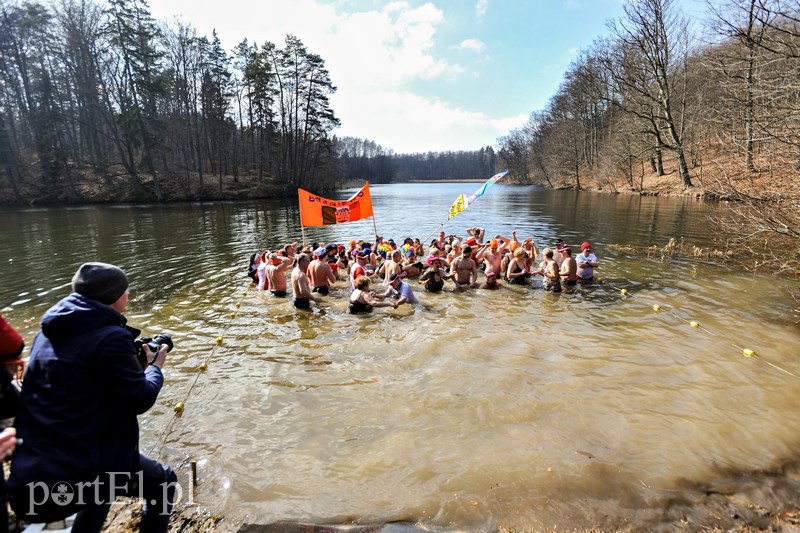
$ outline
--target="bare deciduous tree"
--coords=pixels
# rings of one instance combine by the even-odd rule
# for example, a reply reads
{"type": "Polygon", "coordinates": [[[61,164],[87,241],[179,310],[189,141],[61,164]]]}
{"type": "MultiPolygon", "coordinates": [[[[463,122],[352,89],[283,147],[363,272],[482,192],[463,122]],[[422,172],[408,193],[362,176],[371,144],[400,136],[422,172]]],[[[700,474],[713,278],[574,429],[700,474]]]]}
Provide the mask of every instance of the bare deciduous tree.
{"type": "Polygon", "coordinates": [[[625,106],[626,110],[652,122],[652,131],[656,141],[655,150],[665,147],[676,153],[681,181],[685,187],[693,186],[686,160],[684,141],[685,134],[686,78],[685,72],[690,52],[690,37],[688,23],[671,0],[628,0],[624,7],[626,18],[609,22],[609,27],[616,38],[617,46],[612,48],[614,67],[610,71],[620,92],[635,95],[637,102],[632,106],[625,106]]]}

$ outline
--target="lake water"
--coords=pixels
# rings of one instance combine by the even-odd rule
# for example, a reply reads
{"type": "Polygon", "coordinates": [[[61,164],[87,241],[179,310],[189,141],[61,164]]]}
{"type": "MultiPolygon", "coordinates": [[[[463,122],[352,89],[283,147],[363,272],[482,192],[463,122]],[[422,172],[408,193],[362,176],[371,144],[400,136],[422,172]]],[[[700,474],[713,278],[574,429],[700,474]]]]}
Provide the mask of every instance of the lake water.
{"type": "MultiPolygon", "coordinates": [[[[250,252],[301,239],[297,207],[290,202],[269,202],[0,210],[0,309],[31,343],[43,311],[68,293],[71,276],[82,261],[99,260],[121,265],[131,278],[130,323],[150,334],[169,331],[177,342],[166,367],[166,384],[155,407],[141,419],[143,451],[176,466],[186,487],[190,461],[198,461],[199,484],[194,499],[235,519],[261,523],[286,520],[320,523],[410,521],[426,527],[450,529],[613,527],[654,527],[680,519],[685,509],[709,491],[738,491],[759,482],[762,471],[776,474],[759,492],[772,505],[795,497],[781,490],[793,482],[782,469],[797,462],[800,439],[800,340],[789,282],[754,275],[712,259],[666,258],[646,250],[682,238],[687,248],[724,249],[726,239],[708,221],[728,208],[691,199],[620,196],[497,185],[486,196],[443,227],[449,233],[463,234],[466,227],[485,226],[488,234],[532,236],[542,249],[560,237],[577,249],[583,240],[592,240],[603,282],[558,295],[543,292],[539,283],[500,291],[429,294],[415,286],[419,305],[358,316],[347,315],[345,280],[310,313],[295,311],[290,302],[255,291],[244,274],[250,252]],[[185,414],[175,419],[172,406],[185,401],[185,414]]],[[[431,239],[459,193],[472,193],[479,184],[395,185],[372,186],[376,228],[383,237],[431,239]]],[[[336,227],[306,228],[306,241],[344,242],[374,236],[372,219],[336,227]]]]}

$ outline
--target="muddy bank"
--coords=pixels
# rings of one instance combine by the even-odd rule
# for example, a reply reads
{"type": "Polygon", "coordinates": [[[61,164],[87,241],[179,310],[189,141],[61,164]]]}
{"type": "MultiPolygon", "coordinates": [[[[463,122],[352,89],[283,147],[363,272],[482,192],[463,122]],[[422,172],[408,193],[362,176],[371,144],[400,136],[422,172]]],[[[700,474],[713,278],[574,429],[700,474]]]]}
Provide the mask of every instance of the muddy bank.
{"type": "MultiPolygon", "coordinates": [[[[800,531],[800,509],[795,503],[800,492],[800,469],[796,463],[779,467],[769,471],[731,472],[720,469],[718,480],[703,485],[689,484],[668,489],[651,488],[654,496],[650,502],[625,502],[598,497],[595,508],[601,517],[605,507],[610,513],[591,525],[581,524],[576,527],[548,527],[547,531],[724,531],[751,532],[774,531],[800,531]]],[[[289,522],[276,522],[268,524],[249,523],[247,519],[222,516],[210,508],[191,506],[180,506],[172,515],[169,532],[241,532],[246,533],[358,531],[367,532],[463,531],[456,523],[451,527],[429,526],[405,522],[384,524],[360,523],[356,517],[352,522],[337,524],[320,524],[289,522]]],[[[112,509],[105,530],[115,533],[137,531],[141,513],[141,504],[134,500],[119,500],[112,509]]],[[[504,524],[497,529],[502,532],[539,531],[522,524],[504,524]]],[[[612,494],[615,488],[609,487],[612,494]]]]}

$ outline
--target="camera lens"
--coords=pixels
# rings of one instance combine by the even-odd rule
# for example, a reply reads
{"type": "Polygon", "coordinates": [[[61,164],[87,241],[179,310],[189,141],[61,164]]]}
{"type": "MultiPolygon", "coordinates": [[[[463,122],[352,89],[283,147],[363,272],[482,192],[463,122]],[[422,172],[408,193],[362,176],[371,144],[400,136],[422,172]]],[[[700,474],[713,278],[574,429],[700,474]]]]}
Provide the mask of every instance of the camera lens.
{"type": "Polygon", "coordinates": [[[161,344],[165,344],[169,347],[167,351],[171,351],[174,346],[171,336],[167,334],[160,334],[153,338],[153,342],[156,346],[156,351],[161,344]]]}

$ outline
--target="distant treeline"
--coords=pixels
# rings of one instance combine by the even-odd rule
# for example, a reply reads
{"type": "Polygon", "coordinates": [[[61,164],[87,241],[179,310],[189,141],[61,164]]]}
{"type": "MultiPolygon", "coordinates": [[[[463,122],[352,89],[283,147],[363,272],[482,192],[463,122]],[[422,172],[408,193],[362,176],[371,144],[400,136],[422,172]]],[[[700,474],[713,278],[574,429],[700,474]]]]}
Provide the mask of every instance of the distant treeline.
{"type": "Polygon", "coordinates": [[[386,150],[373,141],[349,137],[335,138],[335,143],[344,179],[348,181],[368,180],[375,183],[389,183],[395,181],[456,180],[488,178],[494,173],[497,162],[497,158],[493,148],[489,146],[473,151],[460,151],[432,152],[412,154],[395,154],[390,150],[386,150]]]}
{"type": "MultiPolygon", "coordinates": [[[[800,6],[799,0],[719,0],[708,3],[710,14],[704,41],[673,0],[625,0],[623,17],[609,22],[610,35],[580,53],[564,75],[563,82],[544,109],[533,112],[527,122],[498,140],[498,149],[398,155],[372,141],[334,136],[339,121],[328,99],[336,89],[322,57],[308,50],[299,38],[288,34],[283,44],[241,42],[229,54],[215,35],[200,37],[192,26],[154,21],[144,0],[0,0],[0,193],[21,202],[31,197],[59,202],[82,201],[87,180],[106,198],[158,199],[224,197],[223,188],[247,179],[250,187],[289,192],[298,186],[325,193],[344,181],[369,180],[377,183],[404,180],[485,178],[501,168],[510,170],[509,180],[581,187],[586,178],[612,188],[642,189],[645,174],[667,175],[665,160],[675,161],[676,184],[727,187],[734,198],[800,197],[794,184],[800,182],[800,6]],[[769,177],[750,189],[747,179],[769,177]]],[[[790,234],[796,225],[781,222],[790,234]]]]}

